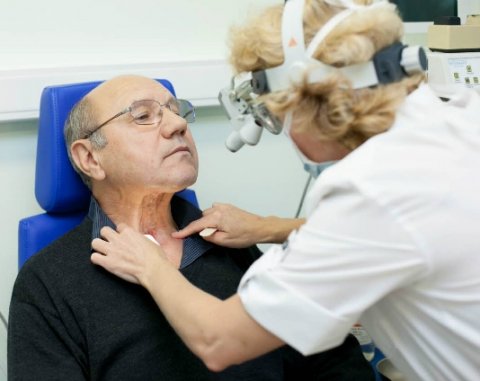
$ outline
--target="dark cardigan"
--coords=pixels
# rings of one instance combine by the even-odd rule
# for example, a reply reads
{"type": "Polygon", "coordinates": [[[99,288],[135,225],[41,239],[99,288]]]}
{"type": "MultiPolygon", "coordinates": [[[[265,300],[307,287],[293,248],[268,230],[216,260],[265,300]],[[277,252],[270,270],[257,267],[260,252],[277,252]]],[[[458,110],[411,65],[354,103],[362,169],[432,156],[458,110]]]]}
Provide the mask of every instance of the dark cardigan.
{"type": "MultiPolygon", "coordinates": [[[[305,380],[322,379],[322,373],[325,380],[369,380],[373,377],[369,366],[363,359],[357,343],[350,338],[340,347],[320,355],[305,358],[286,347],[241,365],[231,367],[220,373],[210,372],[197,357],[190,352],[170,326],[147,291],[140,286],[126,282],[90,263],[92,221],[87,217],[81,224],[28,261],[18,275],[11,300],[8,339],[8,364],[9,380],[46,380],[50,381],[99,380],[183,381],[192,380],[305,380]]],[[[235,293],[242,274],[261,253],[255,248],[240,250],[222,248],[215,246],[181,271],[190,282],[209,293],[224,299],[235,293]]]]}

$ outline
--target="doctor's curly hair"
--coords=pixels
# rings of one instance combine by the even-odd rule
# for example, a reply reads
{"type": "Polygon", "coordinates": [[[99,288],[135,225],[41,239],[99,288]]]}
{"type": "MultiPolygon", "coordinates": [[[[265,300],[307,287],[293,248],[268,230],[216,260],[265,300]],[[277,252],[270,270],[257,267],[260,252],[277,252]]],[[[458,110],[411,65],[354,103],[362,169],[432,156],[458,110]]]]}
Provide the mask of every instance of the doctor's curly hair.
{"type": "MultiPolygon", "coordinates": [[[[310,84],[304,82],[289,89],[265,95],[261,98],[271,112],[282,119],[289,110],[294,111],[295,125],[300,131],[315,130],[318,140],[336,140],[350,149],[354,149],[371,137],[389,129],[394,122],[396,110],[408,94],[415,90],[425,78],[424,74],[419,73],[392,84],[356,90],[352,89],[350,81],[340,74],[333,74],[320,83],[310,84]]],[[[334,29],[317,48],[313,57],[329,65],[340,67],[369,61],[376,52],[400,40],[403,34],[403,25],[394,5],[383,7],[376,7],[356,12],[338,24],[334,29]]],[[[236,72],[253,71],[278,66],[284,61],[281,37],[281,29],[283,5],[268,8],[262,13],[249,21],[246,25],[232,28],[230,34],[230,61],[236,72]]],[[[328,4],[321,0],[306,0],[303,19],[305,44],[308,45],[318,31],[325,23],[342,9],[328,4]]],[[[370,4],[369,0],[356,0],[357,4],[370,4]]]]}

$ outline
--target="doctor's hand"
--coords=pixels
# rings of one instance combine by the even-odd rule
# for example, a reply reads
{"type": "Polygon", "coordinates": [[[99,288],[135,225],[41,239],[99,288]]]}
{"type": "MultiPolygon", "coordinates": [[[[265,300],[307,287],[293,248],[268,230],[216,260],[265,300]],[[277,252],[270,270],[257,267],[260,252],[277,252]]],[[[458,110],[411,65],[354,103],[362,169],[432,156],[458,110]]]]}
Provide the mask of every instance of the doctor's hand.
{"type": "Polygon", "coordinates": [[[116,231],[108,227],[103,227],[100,232],[102,238],[97,238],[92,241],[92,247],[94,251],[91,256],[91,261],[117,276],[127,281],[147,287],[148,280],[154,275],[149,273],[158,266],[171,265],[166,258],[165,253],[161,250],[160,246],[125,224],[119,224],[116,231]]]}
{"type": "Polygon", "coordinates": [[[253,214],[229,204],[214,203],[211,208],[204,210],[203,217],[191,223],[177,232],[172,233],[172,237],[177,238],[184,238],[195,233],[199,233],[205,240],[216,244],[222,246],[234,248],[242,248],[254,245],[260,243],[280,243],[285,241],[291,231],[296,229],[302,225],[305,221],[304,219],[294,219],[274,217],[273,216],[263,217],[253,214]],[[207,229],[207,235],[202,234],[203,229],[207,229]]]}

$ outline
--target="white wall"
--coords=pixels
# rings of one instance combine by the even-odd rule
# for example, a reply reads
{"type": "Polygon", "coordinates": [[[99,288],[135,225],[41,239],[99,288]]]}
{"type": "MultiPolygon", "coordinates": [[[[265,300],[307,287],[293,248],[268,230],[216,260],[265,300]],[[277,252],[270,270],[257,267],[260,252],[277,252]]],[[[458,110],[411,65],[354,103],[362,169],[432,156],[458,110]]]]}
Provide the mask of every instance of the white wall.
{"type": "Polygon", "coordinates": [[[159,60],[175,60],[187,58],[192,60],[206,58],[211,59],[224,58],[226,31],[231,24],[240,21],[248,14],[267,4],[282,4],[283,0],[245,0],[241,1],[209,0],[198,1],[184,0],[169,1],[163,0],[86,0],[80,1],[64,0],[20,1],[0,0],[0,69],[8,69],[47,67],[62,65],[77,66],[116,63],[155,62],[159,60]]]}
{"type": "Polygon", "coordinates": [[[133,73],[144,74],[152,77],[167,76],[175,82],[177,88],[183,95],[203,105],[216,105],[218,88],[228,81],[230,70],[226,62],[227,51],[226,36],[230,25],[241,21],[249,14],[256,12],[258,8],[270,4],[283,4],[282,0],[250,0],[236,1],[214,0],[195,1],[183,0],[170,1],[160,0],[92,0],[76,1],[68,0],[18,1],[0,0],[0,120],[11,120],[36,117],[37,99],[43,87],[52,84],[104,79],[122,73],[133,73]]]}

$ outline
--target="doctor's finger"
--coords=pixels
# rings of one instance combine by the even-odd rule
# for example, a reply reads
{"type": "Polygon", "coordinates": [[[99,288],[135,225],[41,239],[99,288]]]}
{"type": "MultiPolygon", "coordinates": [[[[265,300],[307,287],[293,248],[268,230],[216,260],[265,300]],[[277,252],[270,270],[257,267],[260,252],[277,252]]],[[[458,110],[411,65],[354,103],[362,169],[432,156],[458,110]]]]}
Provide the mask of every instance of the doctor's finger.
{"type": "Polygon", "coordinates": [[[214,212],[220,212],[229,206],[229,204],[219,203],[213,203],[211,207],[204,210],[203,213],[204,216],[211,214],[214,212]]]}
{"type": "Polygon", "coordinates": [[[108,248],[110,244],[106,241],[100,238],[96,238],[92,241],[92,245],[91,243],[93,249],[101,254],[106,255],[107,253],[108,248]]]}
{"type": "Polygon", "coordinates": [[[172,233],[172,237],[177,238],[184,238],[189,236],[200,232],[206,228],[214,228],[217,226],[213,222],[211,218],[203,217],[199,219],[191,222],[190,224],[176,232],[172,233]]]}
{"type": "Polygon", "coordinates": [[[108,259],[100,252],[93,252],[90,258],[92,263],[100,266],[106,268],[105,266],[108,266],[108,259]]]}
{"type": "Polygon", "coordinates": [[[106,270],[119,277],[129,282],[139,284],[139,279],[130,273],[129,271],[118,265],[115,260],[113,260],[109,257],[97,252],[93,252],[90,258],[92,263],[102,267],[106,270]]]}
{"type": "Polygon", "coordinates": [[[106,226],[105,226],[100,229],[100,236],[104,239],[108,241],[117,235],[118,233],[110,227],[106,226]]]}

